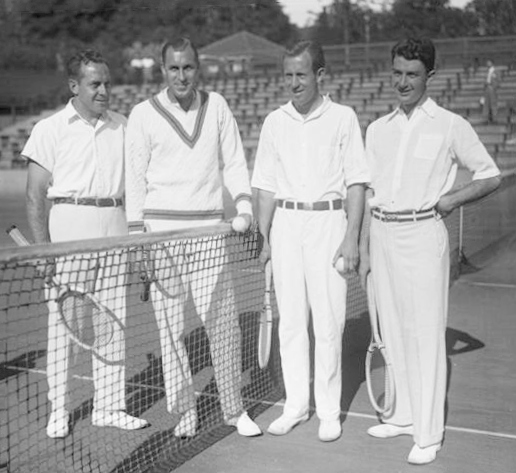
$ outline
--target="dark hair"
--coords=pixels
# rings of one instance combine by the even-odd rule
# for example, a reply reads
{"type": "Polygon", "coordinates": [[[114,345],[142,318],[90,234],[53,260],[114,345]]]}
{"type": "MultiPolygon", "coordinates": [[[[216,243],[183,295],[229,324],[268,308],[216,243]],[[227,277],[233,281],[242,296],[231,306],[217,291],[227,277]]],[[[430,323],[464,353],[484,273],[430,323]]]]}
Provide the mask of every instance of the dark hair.
{"type": "Polygon", "coordinates": [[[395,45],[393,47],[391,51],[391,58],[393,61],[396,56],[400,56],[408,60],[420,60],[423,64],[427,72],[429,72],[435,69],[435,47],[432,41],[426,38],[407,38],[400,41],[395,45]]]}
{"type": "Polygon", "coordinates": [[[283,58],[290,57],[296,57],[307,51],[312,59],[312,69],[315,73],[321,68],[325,68],[325,59],[323,50],[320,44],[314,41],[306,40],[297,43],[286,51],[283,58]]]}
{"type": "Polygon", "coordinates": [[[80,51],[70,57],[67,62],[66,68],[68,77],[71,79],[79,80],[81,77],[81,66],[91,63],[104,64],[107,66],[109,65],[102,55],[98,51],[90,49],[80,51]]]}
{"type": "Polygon", "coordinates": [[[193,50],[196,63],[199,65],[199,58],[198,51],[194,44],[191,41],[191,40],[185,37],[181,37],[170,41],[165,42],[163,46],[162,45],[161,56],[162,64],[165,65],[166,54],[169,48],[171,48],[175,51],[184,51],[189,48],[193,50]]]}

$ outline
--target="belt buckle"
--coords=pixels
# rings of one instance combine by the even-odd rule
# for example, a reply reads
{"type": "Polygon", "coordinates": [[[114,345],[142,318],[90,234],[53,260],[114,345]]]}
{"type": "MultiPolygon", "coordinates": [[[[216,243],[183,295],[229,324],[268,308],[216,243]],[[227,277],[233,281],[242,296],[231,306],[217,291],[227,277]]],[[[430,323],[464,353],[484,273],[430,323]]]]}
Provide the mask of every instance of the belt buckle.
{"type": "Polygon", "coordinates": [[[398,220],[398,216],[394,214],[385,214],[385,213],[382,215],[385,220],[391,222],[397,222],[398,220]]]}
{"type": "Polygon", "coordinates": [[[311,202],[301,203],[301,208],[305,210],[313,210],[313,203],[311,202]]]}

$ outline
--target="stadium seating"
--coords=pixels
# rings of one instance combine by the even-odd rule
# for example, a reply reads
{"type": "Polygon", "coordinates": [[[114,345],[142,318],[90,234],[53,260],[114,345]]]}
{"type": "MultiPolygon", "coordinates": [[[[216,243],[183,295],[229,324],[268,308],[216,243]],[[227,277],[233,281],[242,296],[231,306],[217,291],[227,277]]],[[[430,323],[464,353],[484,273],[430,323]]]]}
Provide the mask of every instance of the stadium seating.
{"type": "MultiPolygon", "coordinates": [[[[516,71],[508,66],[497,66],[503,80],[499,93],[499,111],[497,124],[485,124],[480,103],[485,79],[485,66],[472,70],[451,65],[439,70],[429,86],[429,93],[437,102],[467,118],[475,128],[489,151],[503,170],[516,170],[514,127],[516,112],[516,71]]],[[[288,93],[285,89],[281,77],[276,75],[234,78],[216,78],[204,81],[202,87],[206,90],[216,90],[224,96],[234,113],[239,125],[248,163],[251,170],[262,122],[267,114],[288,100],[288,93]]],[[[354,107],[364,132],[369,123],[392,110],[395,100],[390,85],[390,70],[381,71],[368,69],[361,71],[347,71],[331,72],[325,76],[322,87],[323,92],[331,95],[334,101],[354,107]]],[[[40,115],[28,118],[0,131],[0,167],[16,167],[24,164],[19,154],[35,122],[53,112],[46,111],[40,115]]],[[[148,98],[159,91],[161,85],[155,84],[115,86],[112,91],[112,108],[127,116],[134,105],[148,98]]]]}

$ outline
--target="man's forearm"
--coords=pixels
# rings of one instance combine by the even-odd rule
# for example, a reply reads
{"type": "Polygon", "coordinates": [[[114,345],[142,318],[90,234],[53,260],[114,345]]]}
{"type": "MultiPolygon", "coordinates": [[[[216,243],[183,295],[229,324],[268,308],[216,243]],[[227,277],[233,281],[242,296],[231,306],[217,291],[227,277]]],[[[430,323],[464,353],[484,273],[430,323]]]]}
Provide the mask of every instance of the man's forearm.
{"type": "Polygon", "coordinates": [[[38,199],[31,195],[27,195],[27,199],[26,203],[28,223],[34,239],[35,243],[50,243],[50,237],[48,229],[48,214],[47,205],[45,197],[38,199]]]}
{"type": "Polygon", "coordinates": [[[364,211],[365,195],[364,184],[356,184],[348,187],[347,200],[347,224],[346,237],[358,242],[362,225],[364,211]]]}
{"type": "Polygon", "coordinates": [[[455,208],[480,199],[495,191],[499,186],[501,182],[501,178],[497,176],[491,178],[475,180],[460,188],[453,190],[441,197],[436,206],[438,212],[445,216],[452,212],[455,208]]]}
{"type": "Polygon", "coordinates": [[[274,198],[274,194],[270,192],[260,189],[258,189],[257,196],[258,203],[257,208],[257,217],[258,225],[260,232],[266,241],[269,242],[269,235],[276,204],[274,198]]]}

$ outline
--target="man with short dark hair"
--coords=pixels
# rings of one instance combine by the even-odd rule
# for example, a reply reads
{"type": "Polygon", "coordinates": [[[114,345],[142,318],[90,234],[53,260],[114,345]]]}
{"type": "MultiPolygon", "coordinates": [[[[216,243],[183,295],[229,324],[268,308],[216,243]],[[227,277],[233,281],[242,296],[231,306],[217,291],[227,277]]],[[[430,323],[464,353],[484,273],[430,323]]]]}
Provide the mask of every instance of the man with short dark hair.
{"type": "MultiPolygon", "coordinates": [[[[111,86],[109,68],[103,57],[97,51],[85,50],[71,57],[67,64],[69,84],[73,97],[63,110],[37,123],[22,153],[28,159],[27,208],[28,220],[36,243],[45,243],[121,235],[127,234],[127,224],[123,206],[124,186],[124,137],[126,121],[122,115],[108,110],[111,86]],[[49,212],[47,207],[49,200],[53,204],[49,212]]],[[[92,357],[95,393],[92,423],[97,426],[113,426],[128,430],[138,429],[147,426],[147,421],[125,414],[125,370],[123,362],[125,346],[123,333],[117,330],[112,341],[106,348],[106,359],[117,358],[117,362],[105,364],[96,357],[92,357]]],[[[47,427],[47,435],[52,438],[62,438],[69,434],[69,397],[68,388],[70,375],[71,341],[58,317],[58,308],[47,287],[49,315],[47,362],[48,397],[53,407],[47,427]]],[[[125,291],[123,281],[110,275],[111,267],[100,268],[97,286],[100,300],[118,316],[123,325],[125,318],[125,291]]],[[[66,260],[57,263],[57,271],[62,282],[82,277],[84,273],[77,263],[66,260]]]]}
{"type": "Polygon", "coordinates": [[[269,426],[268,432],[274,435],[285,435],[298,424],[307,420],[309,415],[310,383],[309,315],[311,310],[315,341],[314,392],[317,415],[320,421],[318,436],[321,441],[333,441],[340,437],[341,368],[342,338],[345,323],[347,282],[345,276],[353,273],[358,264],[358,239],[363,214],[364,186],[369,180],[359,122],[353,110],[349,107],[335,103],[327,96],[321,95],[319,88],[324,76],[325,62],[322,48],[314,41],[302,41],[286,52],[283,62],[283,73],[286,86],[292,96],[291,101],[267,115],[261,131],[251,186],[257,189],[259,227],[264,243],[260,258],[264,262],[271,258],[279,311],[279,330],[280,350],[286,398],[283,414],[269,426]],[[333,265],[342,258],[342,275],[333,265]]]}
{"type": "MultiPolygon", "coordinates": [[[[224,98],[217,93],[197,89],[200,67],[197,49],[187,38],[180,38],[164,45],[162,51],[162,70],[167,87],[150,99],[135,106],[129,118],[126,145],[127,211],[130,232],[174,230],[212,225],[224,219],[223,182],[235,201],[238,214],[245,219],[248,228],[252,221],[251,197],[248,172],[237,124],[224,98]],[[225,170],[219,170],[222,161],[225,170]]],[[[184,252],[192,262],[181,276],[182,287],[176,297],[169,297],[153,285],[152,300],[160,333],[168,412],[182,416],[173,433],[179,437],[195,436],[198,423],[194,386],[184,341],[185,319],[185,304],[190,293],[209,338],[211,354],[225,422],[236,427],[239,434],[246,436],[260,435],[261,431],[244,410],[241,394],[241,337],[236,308],[229,302],[234,299],[231,279],[224,265],[226,250],[220,239],[203,248],[217,255],[208,265],[201,265],[194,243],[185,245],[184,252]]],[[[175,265],[173,256],[153,259],[157,270],[175,265]]]]}
{"type": "Polygon", "coordinates": [[[500,183],[499,171],[470,124],[463,118],[437,105],[427,94],[427,87],[435,73],[435,49],[431,40],[410,38],[397,43],[392,50],[392,82],[399,105],[393,112],[375,121],[368,127],[366,137],[366,152],[371,173],[371,196],[367,201],[364,228],[370,228],[370,233],[364,233],[360,248],[360,273],[363,286],[370,269],[378,308],[382,337],[393,368],[395,387],[395,397],[393,409],[382,415],[382,423],[369,428],[368,435],[379,438],[389,438],[401,435],[412,435],[415,443],[408,457],[408,463],[425,464],[433,461],[442,444],[444,433],[444,411],[447,381],[445,335],[448,305],[449,267],[448,234],[442,218],[458,207],[493,192],[500,183]],[[453,188],[459,163],[473,172],[473,180],[463,187],[453,188]]]}

